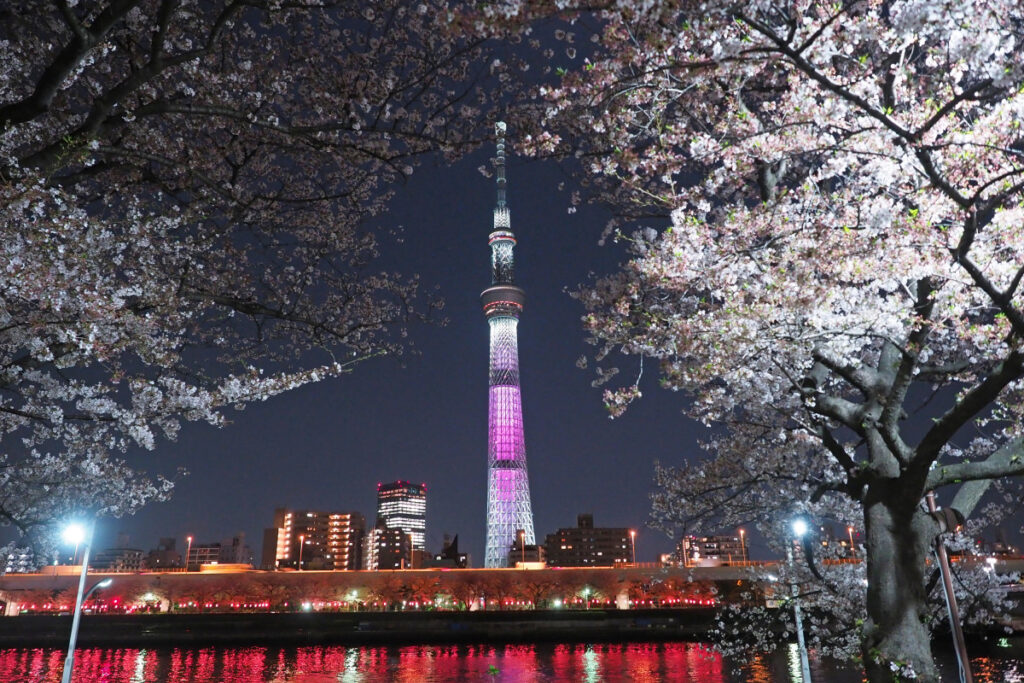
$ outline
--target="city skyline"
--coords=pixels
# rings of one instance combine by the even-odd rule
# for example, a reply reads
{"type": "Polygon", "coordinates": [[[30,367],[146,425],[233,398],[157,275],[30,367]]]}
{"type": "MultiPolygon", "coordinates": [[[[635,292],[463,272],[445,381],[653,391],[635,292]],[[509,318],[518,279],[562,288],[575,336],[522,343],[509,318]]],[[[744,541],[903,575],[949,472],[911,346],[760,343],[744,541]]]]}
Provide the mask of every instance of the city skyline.
{"type": "MultiPolygon", "coordinates": [[[[477,169],[489,165],[493,150],[487,147],[451,166],[429,161],[415,172],[378,225],[404,227],[400,240],[383,251],[386,267],[414,273],[446,299],[447,325],[421,325],[409,332],[416,353],[370,360],[343,378],[307,386],[228,415],[232,423],[221,429],[188,422],[176,442],[159,442],[154,452],[132,451],[126,458],[142,470],[172,473],[180,466],[191,473],[178,479],[170,502],[149,504],[133,517],[99,519],[96,545],[113,545],[121,532],[138,541],[169,536],[217,540],[241,531],[258,540],[274,508],[347,509],[373,514],[377,482],[401,479],[426,482],[433,494],[428,507],[427,548],[440,548],[444,533],[460,535],[460,544],[478,567],[483,562],[486,453],[486,408],[480,399],[487,386],[487,327],[481,324],[478,292],[488,276],[487,247],[479,240],[493,206],[493,181],[477,169]]],[[[528,451],[532,452],[531,481],[536,528],[553,530],[572,523],[580,512],[592,512],[610,526],[637,528],[637,560],[650,561],[674,549],[676,540],[647,526],[655,460],[676,465],[700,453],[699,440],[710,432],[680,413],[687,401],[684,395],[659,389],[654,372],[643,372],[640,385],[645,395],[623,417],[609,421],[592,373],[575,366],[580,355],[592,352],[580,324],[581,307],[566,293],[593,273],[610,272],[624,256],[620,244],[597,244],[610,214],[586,204],[573,208],[557,164],[511,157],[512,191],[521,238],[518,275],[532,284],[519,350],[521,361],[537,378],[522,397],[528,451]]],[[[767,556],[767,549],[756,535],[748,538],[751,557],[767,556]]],[[[638,360],[620,364],[623,374],[640,375],[638,360]]],[[[0,532],[3,542],[18,538],[9,526],[0,532]]],[[[1021,538],[1015,524],[1007,525],[1012,541],[1021,538]]]]}
{"type": "MultiPolygon", "coordinates": [[[[446,299],[447,325],[419,325],[409,331],[414,353],[370,360],[340,379],[307,386],[228,415],[232,423],[219,430],[202,424],[184,424],[177,442],[159,442],[154,452],[132,451],[126,458],[143,470],[170,473],[183,466],[191,473],[178,479],[171,501],[149,505],[132,517],[99,520],[97,543],[113,542],[121,531],[138,540],[168,536],[218,539],[241,531],[258,540],[274,507],[372,511],[377,482],[398,479],[427,482],[433,495],[428,507],[427,547],[439,548],[444,533],[459,534],[461,544],[478,566],[483,560],[486,459],[486,407],[480,399],[487,386],[487,327],[481,324],[478,293],[489,275],[488,249],[478,236],[489,228],[494,183],[477,169],[489,165],[494,149],[488,146],[454,165],[427,161],[398,193],[378,226],[405,226],[400,237],[384,247],[382,268],[420,274],[421,281],[446,299]]],[[[585,205],[572,214],[570,195],[557,189],[564,178],[556,164],[511,157],[510,164],[515,183],[510,192],[520,230],[519,276],[532,287],[518,353],[533,379],[522,397],[527,450],[532,452],[531,479],[535,524],[540,529],[557,529],[590,510],[610,525],[637,528],[639,559],[652,560],[674,546],[668,536],[646,528],[655,459],[676,464],[697,450],[697,436],[704,430],[681,414],[683,396],[660,391],[650,371],[640,385],[657,400],[642,400],[624,418],[609,421],[592,373],[575,367],[578,357],[590,351],[578,320],[583,310],[566,292],[587,279],[589,272],[608,272],[622,259],[622,247],[597,245],[609,214],[585,205]]],[[[622,365],[623,374],[638,375],[638,361],[622,365]]]]}

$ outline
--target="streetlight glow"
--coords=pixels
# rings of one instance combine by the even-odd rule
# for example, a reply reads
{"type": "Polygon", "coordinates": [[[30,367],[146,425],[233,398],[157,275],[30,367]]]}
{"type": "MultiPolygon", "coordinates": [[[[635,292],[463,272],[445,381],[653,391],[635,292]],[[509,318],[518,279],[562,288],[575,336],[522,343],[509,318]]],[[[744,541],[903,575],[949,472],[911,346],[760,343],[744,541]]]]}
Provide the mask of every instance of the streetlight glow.
{"type": "Polygon", "coordinates": [[[65,527],[62,533],[62,537],[68,544],[79,545],[86,539],[86,528],[81,524],[76,522],[70,524],[65,527]]]}
{"type": "Polygon", "coordinates": [[[792,523],[792,528],[794,533],[798,538],[802,538],[808,531],[808,526],[806,521],[802,518],[796,518],[792,523]]]}

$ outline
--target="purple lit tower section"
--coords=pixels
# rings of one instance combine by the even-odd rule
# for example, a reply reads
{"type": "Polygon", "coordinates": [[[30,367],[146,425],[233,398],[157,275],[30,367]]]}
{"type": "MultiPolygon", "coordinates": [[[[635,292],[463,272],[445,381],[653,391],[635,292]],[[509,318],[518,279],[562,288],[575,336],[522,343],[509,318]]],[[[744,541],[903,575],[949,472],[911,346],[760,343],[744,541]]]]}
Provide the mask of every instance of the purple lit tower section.
{"type": "Polygon", "coordinates": [[[535,543],[524,439],[517,344],[517,324],[525,299],[524,291],[514,285],[513,250],[516,241],[510,226],[510,215],[506,204],[505,149],[506,124],[500,121],[496,126],[497,148],[496,164],[497,186],[497,205],[494,211],[493,231],[488,235],[491,251],[492,285],[481,293],[481,299],[490,330],[487,532],[484,567],[489,568],[507,567],[510,549],[520,532],[524,533],[527,546],[535,543]]]}

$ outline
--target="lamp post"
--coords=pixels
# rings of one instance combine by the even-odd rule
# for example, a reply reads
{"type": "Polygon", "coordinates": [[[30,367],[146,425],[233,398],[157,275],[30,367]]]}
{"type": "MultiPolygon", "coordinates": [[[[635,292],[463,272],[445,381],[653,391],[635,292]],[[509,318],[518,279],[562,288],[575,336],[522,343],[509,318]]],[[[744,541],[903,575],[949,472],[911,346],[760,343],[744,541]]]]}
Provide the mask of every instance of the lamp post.
{"type": "Polygon", "coordinates": [[[853,526],[849,524],[847,528],[848,532],[850,545],[850,553],[851,557],[856,557],[856,553],[855,548],[853,536],[853,526]]]}
{"type": "Polygon", "coordinates": [[[187,572],[189,571],[190,557],[190,553],[191,547],[193,540],[193,538],[190,534],[187,538],[187,548],[185,562],[185,571],[187,572]]]}
{"type": "MultiPolygon", "coordinates": [[[[787,540],[787,562],[792,573],[791,582],[791,593],[793,600],[794,615],[798,646],[801,664],[801,675],[804,683],[811,683],[808,655],[804,636],[798,586],[796,582],[795,571],[792,550],[792,542],[787,540]]],[[[797,540],[802,539],[808,530],[807,522],[802,518],[798,518],[792,522],[792,530],[797,540]]]]}
{"type": "Polygon", "coordinates": [[[635,567],[636,563],[635,540],[636,536],[636,531],[631,529],[630,531],[632,554],[632,563],[635,567]]]}
{"type": "Polygon", "coordinates": [[[740,527],[739,532],[741,542],[741,546],[742,560],[745,566],[747,560],[747,553],[745,545],[745,530],[740,527]]]}
{"type": "Polygon", "coordinates": [[[87,527],[76,523],[68,525],[63,532],[63,537],[66,542],[84,546],[80,576],[72,622],[68,651],[63,668],[61,683],[70,683],[74,664],[74,657],[82,607],[83,603],[93,592],[99,588],[108,586],[112,583],[112,579],[101,580],[85,592],[88,568],[88,563],[95,523],[93,519],[87,527]]]}
{"type": "Polygon", "coordinates": [[[304,543],[304,535],[300,534],[299,537],[300,544],[298,560],[298,566],[297,568],[300,572],[302,569],[302,559],[304,543]]]}
{"type": "MultiPolygon", "coordinates": [[[[934,549],[942,580],[947,610],[961,677],[962,683],[973,683],[973,677],[964,639],[959,611],[952,582],[947,553],[944,541],[940,535],[935,538],[934,549]]],[[[945,523],[940,522],[940,531],[945,532],[951,532],[956,530],[955,523],[940,513],[935,500],[934,491],[929,491],[926,495],[927,508],[932,515],[942,519],[945,523]]]]}
{"type": "Polygon", "coordinates": [[[521,551],[521,555],[523,567],[525,570],[525,530],[520,530],[519,534],[520,536],[521,551]]]}

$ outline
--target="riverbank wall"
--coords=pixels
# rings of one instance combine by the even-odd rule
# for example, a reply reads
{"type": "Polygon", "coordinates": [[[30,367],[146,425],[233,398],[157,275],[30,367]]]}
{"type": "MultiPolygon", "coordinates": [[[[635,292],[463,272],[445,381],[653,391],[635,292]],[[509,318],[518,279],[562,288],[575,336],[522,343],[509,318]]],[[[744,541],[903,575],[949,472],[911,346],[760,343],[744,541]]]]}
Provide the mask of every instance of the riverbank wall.
{"type": "MultiPolygon", "coordinates": [[[[78,646],[185,647],[254,644],[292,645],[333,644],[372,645],[446,643],[584,642],[640,642],[666,640],[704,640],[714,623],[714,608],[679,609],[490,611],[470,612],[363,612],[216,614],[184,614],[84,615],[78,635],[78,646]]],[[[71,616],[27,615],[14,619],[0,619],[0,648],[65,646],[71,626],[71,616]]]]}

